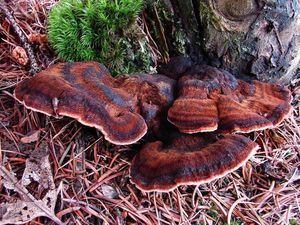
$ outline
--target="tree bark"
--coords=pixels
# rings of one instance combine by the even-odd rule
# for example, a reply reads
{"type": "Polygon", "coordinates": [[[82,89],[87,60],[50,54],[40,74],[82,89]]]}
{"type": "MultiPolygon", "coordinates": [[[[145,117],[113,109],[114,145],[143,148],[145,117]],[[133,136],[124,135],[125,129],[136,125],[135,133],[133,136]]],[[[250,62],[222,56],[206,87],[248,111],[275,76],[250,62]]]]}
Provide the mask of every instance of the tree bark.
{"type": "MultiPolygon", "coordinates": [[[[298,0],[185,0],[164,0],[163,2],[168,6],[164,10],[171,12],[174,16],[173,24],[176,24],[179,20],[180,28],[184,31],[186,41],[185,46],[186,52],[196,63],[203,62],[228,70],[239,77],[247,77],[251,79],[256,78],[263,81],[276,82],[285,84],[291,81],[297,70],[300,62],[300,6],[298,0]]],[[[166,35],[167,43],[174,43],[174,39],[169,31],[166,35]]]]}

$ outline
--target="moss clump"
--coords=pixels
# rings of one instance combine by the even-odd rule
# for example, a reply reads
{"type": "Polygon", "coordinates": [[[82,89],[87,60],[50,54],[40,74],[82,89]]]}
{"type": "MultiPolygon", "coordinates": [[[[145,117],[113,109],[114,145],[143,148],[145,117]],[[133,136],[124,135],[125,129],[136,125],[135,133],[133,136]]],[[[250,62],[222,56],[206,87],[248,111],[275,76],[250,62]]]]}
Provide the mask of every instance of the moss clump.
{"type": "Polygon", "coordinates": [[[226,223],[224,224],[227,225],[241,225],[245,223],[240,219],[236,219],[238,220],[231,221],[230,224],[226,223]]]}
{"type": "Polygon", "coordinates": [[[213,218],[217,218],[218,216],[218,212],[215,206],[213,205],[207,210],[207,214],[213,218]]]}
{"type": "Polygon", "coordinates": [[[291,224],[289,225],[297,225],[298,224],[297,220],[293,218],[294,219],[290,219],[289,223],[291,224]]]}
{"type": "Polygon", "coordinates": [[[143,6],[142,0],[61,0],[51,11],[49,15],[48,35],[50,43],[57,53],[59,57],[66,61],[80,61],[95,60],[105,64],[115,74],[137,72],[141,70],[148,71],[151,61],[149,49],[141,49],[136,43],[141,42],[135,38],[146,39],[138,34],[133,34],[134,32],[138,33],[139,29],[131,30],[130,35],[125,36],[134,24],[143,6]],[[125,58],[131,53],[135,56],[129,59],[125,58]],[[133,41],[129,36],[134,37],[133,41]]]}
{"type": "Polygon", "coordinates": [[[156,50],[158,51],[160,56],[159,59],[160,62],[167,62],[170,57],[181,55],[187,55],[189,45],[189,41],[187,35],[179,18],[175,16],[172,5],[169,1],[153,0],[144,0],[146,13],[145,18],[147,22],[147,26],[151,37],[155,43],[156,50]]]}
{"type": "Polygon", "coordinates": [[[219,30],[221,30],[221,27],[219,23],[219,19],[215,16],[210,7],[203,2],[200,2],[199,9],[200,15],[200,19],[202,23],[205,27],[208,27],[212,25],[215,28],[219,30]]]}

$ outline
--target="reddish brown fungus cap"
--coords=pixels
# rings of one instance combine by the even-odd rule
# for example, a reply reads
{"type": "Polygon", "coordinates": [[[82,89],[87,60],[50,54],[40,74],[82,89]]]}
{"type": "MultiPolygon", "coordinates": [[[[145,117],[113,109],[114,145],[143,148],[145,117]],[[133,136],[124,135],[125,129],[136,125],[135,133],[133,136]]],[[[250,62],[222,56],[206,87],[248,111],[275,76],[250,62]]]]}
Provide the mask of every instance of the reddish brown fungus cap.
{"type": "Polygon", "coordinates": [[[123,145],[134,143],[144,136],[147,131],[147,125],[151,127],[155,126],[159,126],[159,116],[162,110],[173,102],[173,87],[176,82],[171,79],[166,77],[154,76],[146,74],[138,76],[121,76],[117,78],[113,78],[107,69],[101,64],[94,62],[76,62],[74,63],[62,63],[52,66],[41,72],[31,79],[25,80],[18,84],[15,90],[15,98],[26,106],[27,108],[53,116],[67,116],[75,119],[85,125],[97,128],[102,132],[107,140],[115,144],[123,145]]]}
{"type": "Polygon", "coordinates": [[[130,174],[132,182],[142,191],[169,191],[180,185],[195,184],[195,185],[205,183],[221,177],[235,170],[247,161],[255,152],[258,147],[256,143],[245,137],[240,135],[227,135],[219,137],[213,134],[209,135],[208,134],[194,135],[178,134],[172,137],[170,141],[163,142],[159,141],[146,144],[142,149],[135,157],[131,165],[130,174]]]}
{"type": "Polygon", "coordinates": [[[249,132],[269,128],[278,125],[288,115],[291,110],[291,95],[289,90],[276,84],[270,84],[254,81],[250,84],[241,80],[236,79],[228,72],[208,66],[196,66],[179,80],[179,96],[171,107],[168,112],[168,120],[173,124],[178,127],[181,132],[188,133],[192,133],[219,130],[224,133],[241,132],[249,132]]]}
{"type": "Polygon", "coordinates": [[[41,72],[32,78],[24,81],[18,84],[15,90],[15,95],[16,99],[23,103],[27,108],[53,116],[67,116],[75,119],[85,125],[97,128],[102,132],[107,140],[115,144],[130,144],[135,142],[141,138],[147,131],[147,126],[142,116],[137,113],[135,107],[136,99],[126,92],[118,87],[114,87],[115,82],[106,68],[102,65],[95,62],[82,62],[78,63],[63,63],[55,65],[41,72]]]}
{"type": "Polygon", "coordinates": [[[133,96],[136,100],[135,105],[136,110],[144,119],[148,127],[148,131],[152,134],[157,132],[160,126],[162,120],[165,120],[167,111],[170,106],[173,102],[174,94],[175,80],[169,78],[163,75],[155,74],[136,74],[138,75],[121,76],[116,79],[116,85],[120,88],[133,96]]]}

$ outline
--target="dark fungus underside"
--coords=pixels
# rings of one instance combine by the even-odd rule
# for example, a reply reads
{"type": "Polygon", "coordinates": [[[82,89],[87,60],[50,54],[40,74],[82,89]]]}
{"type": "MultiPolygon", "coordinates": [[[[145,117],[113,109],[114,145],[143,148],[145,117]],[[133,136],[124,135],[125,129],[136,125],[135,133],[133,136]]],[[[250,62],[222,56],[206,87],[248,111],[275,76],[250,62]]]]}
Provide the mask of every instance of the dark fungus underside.
{"type": "Polygon", "coordinates": [[[257,148],[257,144],[244,136],[238,135],[227,135],[220,137],[214,136],[212,133],[210,136],[198,135],[180,135],[172,140],[172,142],[165,145],[162,141],[158,141],[146,144],[142,149],[135,157],[132,163],[130,173],[132,181],[142,190],[147,191],[157,190],[162,191],[168,191],[182,184],[198,184],[211,181],[216,178],[223,176],[237,168],[247,161],[257,148]]]}
{"type": "Polygon", "coordinates": [[[225,71],[208,66],[195,66],[192,70],[187,72],[179,81],[179,96],[171,107],[168,112],[168,120],[180,129],[180,131],[186,133],[193,133],[218,130],[227,133],[239,132],[246,133],[251,131],[264,129],[278,125],[287,116],[291,110],[291,94],[289,90],[276,84],[269,84],[255,81],[251,84],[235,79],[232,75],[225,71]]]}

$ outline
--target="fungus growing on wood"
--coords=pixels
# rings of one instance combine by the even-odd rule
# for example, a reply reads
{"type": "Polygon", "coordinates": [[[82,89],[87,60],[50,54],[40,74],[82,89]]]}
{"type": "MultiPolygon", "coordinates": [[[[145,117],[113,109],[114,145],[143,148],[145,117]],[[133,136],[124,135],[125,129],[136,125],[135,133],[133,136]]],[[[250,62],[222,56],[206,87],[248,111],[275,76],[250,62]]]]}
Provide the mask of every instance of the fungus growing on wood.
{"type": "Polygon", "coordinates": [[[131,181],[142,191],[169,191],[180,185],[194,184],[195,185],[209,182],[217,178],[219,178],[235,170],[245,163],[255,152],[258,147],[256,143],[245,137],[240,135],[231,135],[219,136],[210,132],[210,134],[192,135],[176,134],[167,140],[148,143],[144,145],[142,149],[135,157],[132,162],[130,170],[131,181]]]}
{"type": "Polygon", "coordinates": [[[31,79],[25,80],[18,84],[14,94],[16,99],[22,103],[28,108],[52,116],[67,116],[75,119],[85,125],[97,128],[103,133],[106,139],[112,143],[122,145],[134,143],[146,134],[147,130],[147,125],[144,119],[140,114],[142,110],[147,111],[143,114],[152,114],[151,122],[160,111],[164,104],[168,104],[173,95],[173,81],[166,77],[163,83],[166,92],[160,91],[160,87],[146,81],[150,75],[136,76],[131,77],[125,76],[118,79],[113,78],[104,66],[95,62],[79,62],[77,63],[65,63],[57,64],[41,72],[31,79]],[[140,101],[149,103],[146,108],[140,105],[140,101]]]}
{"type": "Polygon", "coordinates": [[[253,155],[258,145],[246,137],[229,133],[238,132],[249,132],[255,130],[259,130],[278,125],[288,114],[291,110],[291,95],[289,91],[281,86],[254,81],[250,84],[234,77],[228,72],[208,66],[195,66],[190,68],[178,82],[179,97],[174,101],[174,89],[176,81],[163,75],[153,75],[145,74],[126,76],[126,75],[113,78],[104,66],[95,62],[79,62],[75,63],[61,63],[48,68],[32,78],[23,81],[18,84],[14,93],[15,98],[28,108],[52,116],[67,116],[75,119],[85,125],[97,128],[103,133],[105,138],[112,143],[122,145],[134,143],[144,136],[147,131],[152,140],[162,140],[145,144],[142,149],[135,157],[131,165],[130,174],[133,182],[140,189],[146,191],[169,191],[182,184],[201,184],[225,175],[241,166],[253,155]],[[167,122],[166,118],[184,133],[193,133],[218,130],[213,132],[189,135],[174,132],[174,126],[167,122]]]}
{"type": "Polygon", "coordinates": [[[288,115],[291,110],[291,95],[289,90],[276,84],[270,84],[254,81],[250,84],[234,77],[228,72],[208,66],[196,66],[179,80],[179,96],[175,101],[173,105],[168,112],[168,120],[177,127],[181,132],[188,133],[194,133],[218,130],[227,133],[240,132],[245,133],[257,130],[261,130],[277,126],[288,115]]]}

